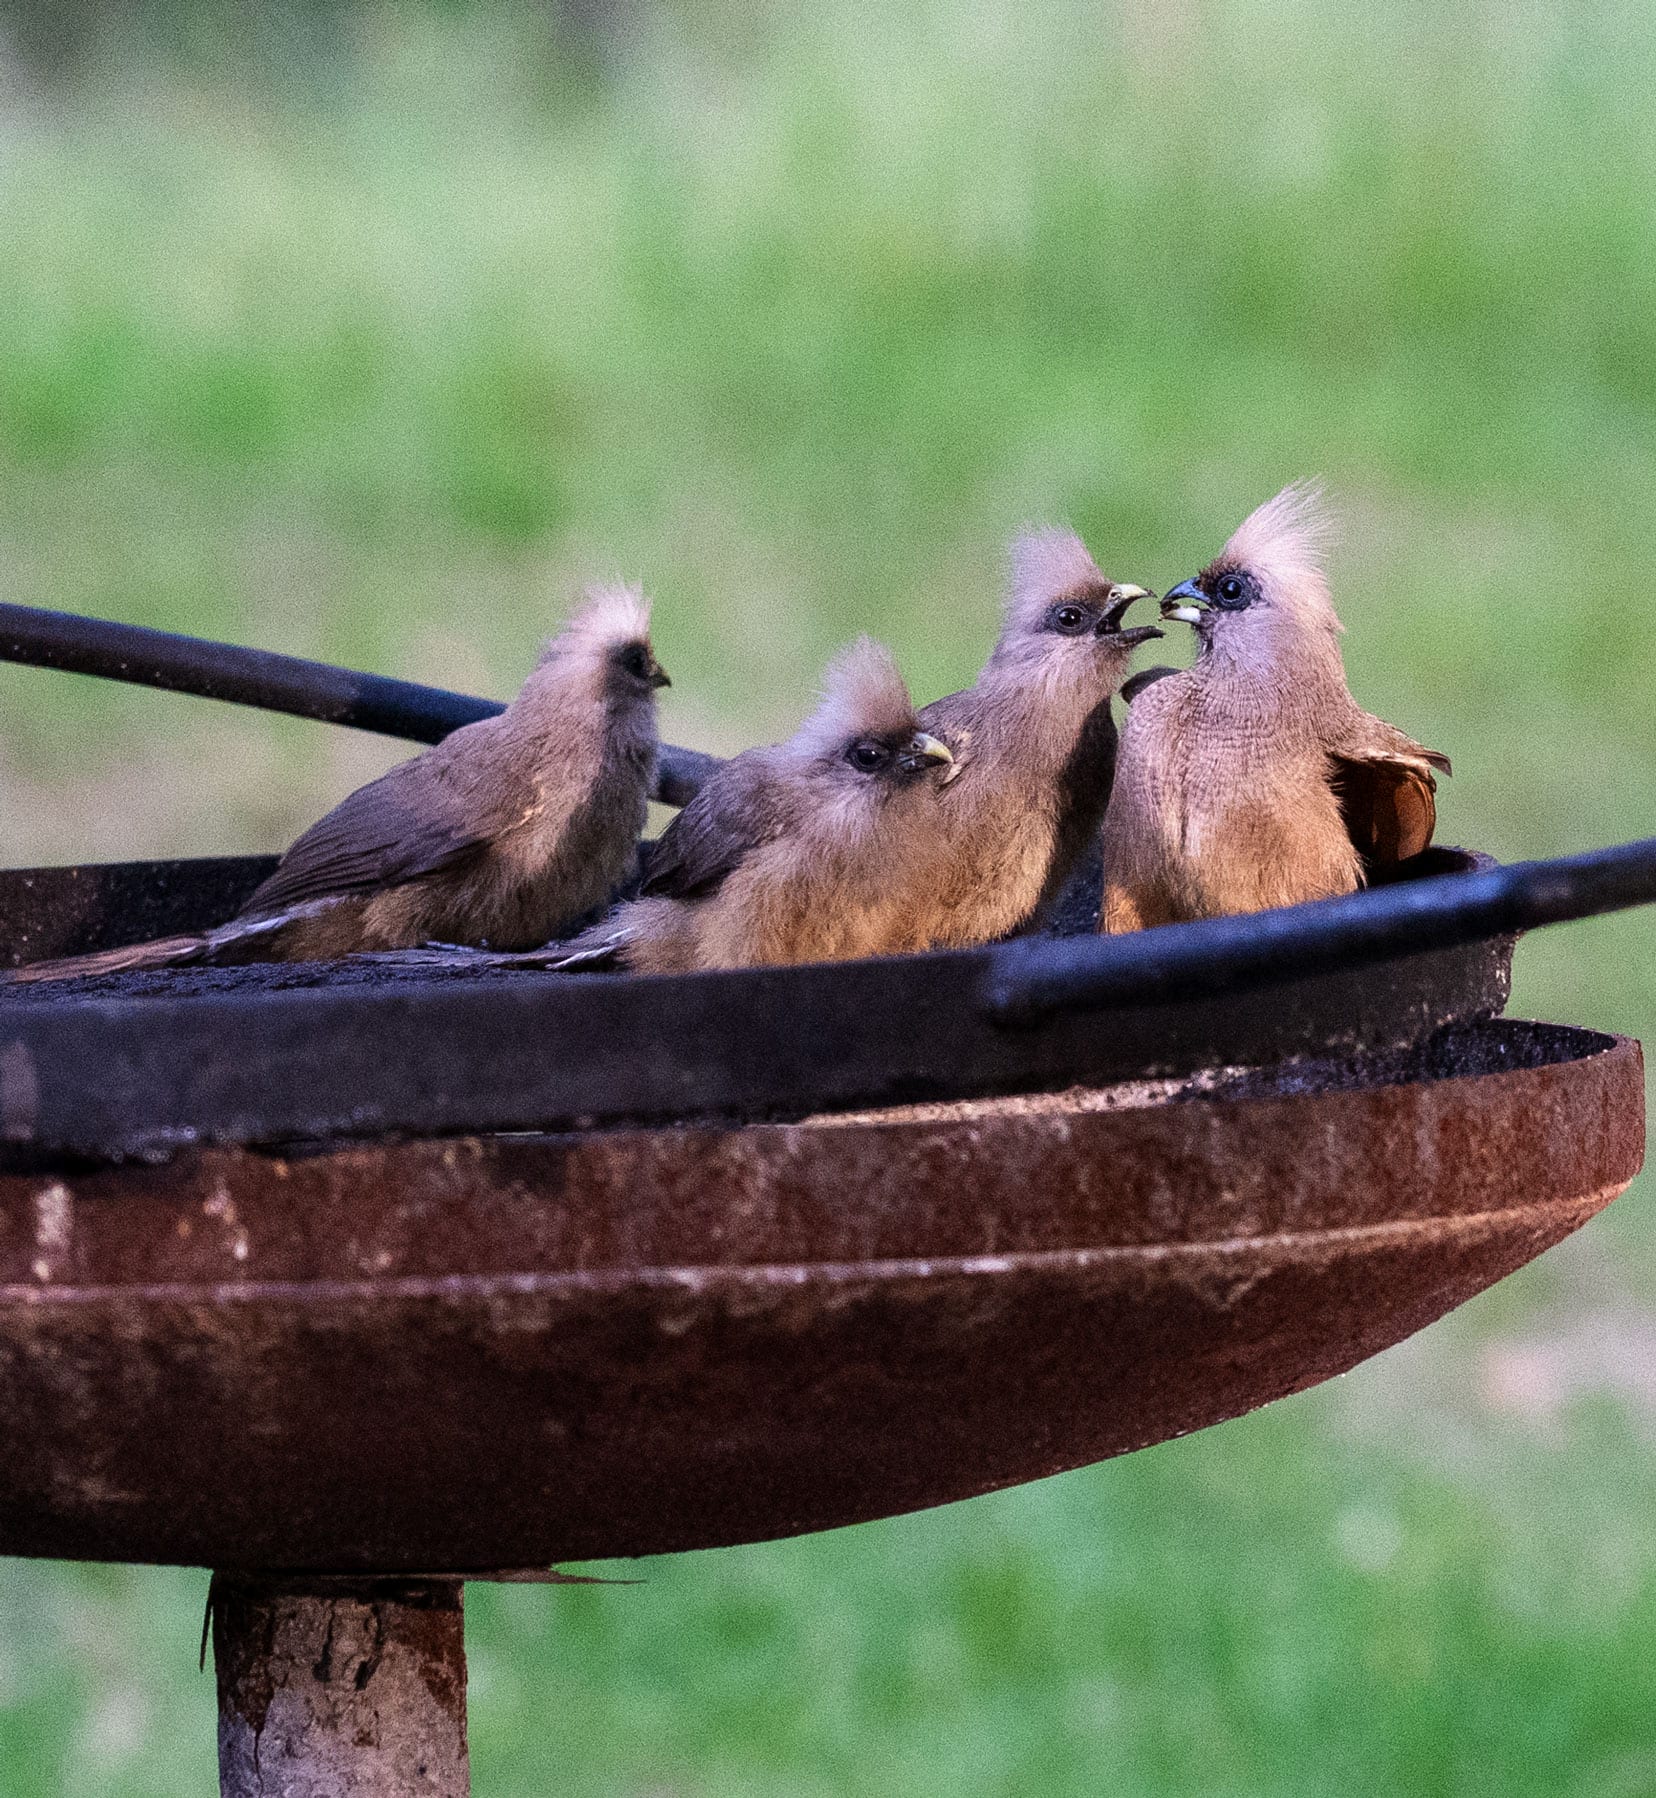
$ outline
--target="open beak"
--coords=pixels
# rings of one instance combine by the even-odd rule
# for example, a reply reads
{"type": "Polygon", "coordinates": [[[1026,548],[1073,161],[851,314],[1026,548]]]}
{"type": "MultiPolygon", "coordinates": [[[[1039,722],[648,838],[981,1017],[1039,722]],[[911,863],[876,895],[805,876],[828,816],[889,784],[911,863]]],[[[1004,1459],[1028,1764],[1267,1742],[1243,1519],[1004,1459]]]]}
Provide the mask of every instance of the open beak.
{"type": "Polygon", "coordinates": [[[944,778],[945,782],[952,777],[954,768],[954,757],[948,746],[939,739],[925,732],[917,732],[911,740],[902,757],[903,766],[910,771],[919,771],[929,764],[944,767],[950,771],[944,778]]]}
{"type": "Polygon", "coordinates": [[[666,671],[652,655],[646,677],[649,685],[653,688],[663,688],[670,687],[672,683],[666,671]]]}
{"type": "Polygon", "coordinates": [[[1140,626],[1123,630],[1121,620],[1134,601],[1155,597],[1147,590],[1132,583],[1113,587],[1112,597],[1101,613],[1095,634],[1099,638],[1109,638],[1112,645],[1130,647],[1149,640],[1163,637],[1164,633],[1156,626],[1140,626]]]}
{"type": "Polygon", "coordinates": [[[1212,608],[1210,602],[1201,591],[1195,578],[1191,578],[1181,583],[1162,597],[1159,609],[1163,618],[1198,625],[1212,608]]]}

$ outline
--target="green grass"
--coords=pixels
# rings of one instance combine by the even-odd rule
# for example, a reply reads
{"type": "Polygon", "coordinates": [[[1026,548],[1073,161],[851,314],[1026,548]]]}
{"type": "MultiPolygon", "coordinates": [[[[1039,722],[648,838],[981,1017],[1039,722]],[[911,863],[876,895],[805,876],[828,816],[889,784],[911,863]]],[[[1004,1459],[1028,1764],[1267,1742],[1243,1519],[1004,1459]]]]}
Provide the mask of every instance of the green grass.
{"type": "MultiPolygon", "coordinates": [[[[789,727],[829,649],[862,627],[890,639],[923,698],[968,679],[992,631],[1005,536],[1027,518],[1072,520],[1118,576],[1163,585],[1202,563],[1244,510],[1292,476],[1322,474],[1346,517],[1334,571],[1358,696],[1455,757],[1442,831],[1509,857],[1606,843],[1656,828],[1650,545],[1656,538],[1656,40],[1640,7],[1184,5],[737,6],[649,8],[613,39],[552,38],[530,13],[413,6],[289,17],[249,48],[210,10],[168,28],[146,14],[55,69],[0,68],[0,590],[4,597],[191,629],[505,694],[584,578],[623,570],[655,592],[674,738],[722,748],[789,727]]],[[[472,1591],[478,1793],[1215,1795],[1656,1793],[1656,1562],[1648,1298],[1656,1242],[1637,1192],[1599,1226],[1398,1357],[1249,1421],[1046,1486],[841,1536],[658,1564],[641,1590],[472,1591]]],[[[374,742],[34,672],[0,670],[0,848],[7,863],[273,847],[397,752],[374,742]]],[[[211,1790],[211,1685],[192,1670],[203,1582],[193,1574],[8,1567],[0,1579],[0,1790],[158,1798],[211,1790]]],[[[1656,1018],[1656,950],[1641,916],[1546,934],[1524,948],[1515,1010],[1638,1031],[1656,1018]]]]}

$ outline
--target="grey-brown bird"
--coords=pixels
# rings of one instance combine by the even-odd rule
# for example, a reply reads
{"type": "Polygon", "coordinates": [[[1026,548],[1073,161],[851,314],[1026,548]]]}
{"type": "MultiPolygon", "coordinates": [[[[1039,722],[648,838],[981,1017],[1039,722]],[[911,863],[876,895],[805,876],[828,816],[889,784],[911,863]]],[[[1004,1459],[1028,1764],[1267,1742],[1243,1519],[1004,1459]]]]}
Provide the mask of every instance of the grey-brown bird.
{"type": "Polygon", "coordinates": [[[928,946],[929,884],[939,860],[936,827],[940,783],[955,764],[947,745],[921,729],[906,687],[888,650],[864,637],[830,664],[820,705],[797,733],[782,744],[742,752],[719,769],[648,850],[639,895],[576,941],[561,965],[571,968],[617,965],[639,973],[667,973],[891,954],[928,946]]]}
{"type": "Polygon", "coordinates": [[[955,759],[940,809],[947,847],[931,892],[928,946],[966,946],[996,940],[1038,921],[1058,897],[1083,854],[1095,844],[1110,795],[1118,742],[1110,701],[1122,684],[1133,648],[1164,633],[1153,625],[1123,629],[1124,613],[1147,589],[1108,580],[1074,532],[1054,529],[1024,533],[1012,545],[1010,599],[997,644],[973,688],[934,701],[920,712],[920,724],[946,741],[955,759]]]}
{"type": "Polygon", "coordinates": [[[1165,594],[1161,614],[1193,625],[1200,647],[1193,667],[1154,678],[1132,696],[1103,834],[1105,877],[1101,929],[1120,933],[1169,922],[1260,910],[1354,891],[1372,872],[1425,850],[1435,829],[1435,771],[1450,772],[1449,760],[1357,706],[1348,689],[1323,561],[1324,521],[1316,489],[1292,485],[1250,514],[1208,568],[1165,594]]]}
{"type": "Polygon", "coordinates": [[[14,977],[29,980],[212,960],[323,960],[359,951],[408,948],[430,941],[513,949],[542,945],[606,902],[632,868],[652,786],[657,753],[656,692],[669,683],[650,646],[648,604],[637,590],[620,586],[593,590],[502,714],[469,725],[352,793],[298,839],[232,922],[212,932],[26,967],[14,977]]]}

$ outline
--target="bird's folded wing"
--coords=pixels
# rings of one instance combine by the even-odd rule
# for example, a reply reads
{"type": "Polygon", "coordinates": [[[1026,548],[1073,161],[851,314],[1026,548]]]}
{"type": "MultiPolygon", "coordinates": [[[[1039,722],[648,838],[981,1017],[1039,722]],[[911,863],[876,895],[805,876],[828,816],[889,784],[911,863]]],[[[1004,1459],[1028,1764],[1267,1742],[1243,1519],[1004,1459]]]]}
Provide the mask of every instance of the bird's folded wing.
{"type": "Polygon", "coordinates": [[[243,916],[264,914],[312,899],[394,886],[455,868],[484,851],[504,820],[478,815],[438,766],[421,757],[356,790],[297,840],[243,908],[243,916]]]}
{"type": "Polygon", "coordinates": [[[683,899],[701,897],[713,892],[753,849],[781,833],[783,820],[774,787],[761,760],[742,756],[725,765],[677,815],[659,839],[645,845],[639,895],[683,899]]]}
{"type": "Polygon", "coordinates": [[[1338,741],[1330,744],[1331,778],[1351,838],[1368,867],[1385,867],[1417,855],[1430,846],[1436,822],[1434,770],[1451,773],[1449,758],[1422,745],[1378,718],[1359,712],[1338,741]]]}
{"type": "Polygon", "coordinates": [[[1120,690],[1123,703],[1130,706],[1145,689],[1161,680],[1182,672],[1178,668],[1165,665],[1153,665],[1137,672],[1124,682],[1120,690]]]}

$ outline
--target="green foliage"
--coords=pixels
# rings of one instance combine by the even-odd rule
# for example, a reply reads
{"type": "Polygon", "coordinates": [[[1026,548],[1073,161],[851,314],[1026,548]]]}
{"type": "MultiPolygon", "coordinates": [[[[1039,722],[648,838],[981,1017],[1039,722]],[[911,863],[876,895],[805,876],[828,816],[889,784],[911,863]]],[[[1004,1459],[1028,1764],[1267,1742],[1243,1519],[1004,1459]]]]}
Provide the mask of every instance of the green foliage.
{"type": "MultiPolygon", "coordinates": [[[[890,639],[924,698],[968,679],[993,628],[1004,537],[1028,517],[1072,520],[1117,575],[1163,586],[1197,567],[1246,508],[1295,475],[1325,476],[1347,521],[1334,572],[1359,697],[1456,758],[1441,800],[1445,835],[1513,856],[1588,846],[1652,829],[1656,346],[1656,48],[1622,6],[1195,4],[742,7],[683,3],[612,16],[438,6],[271,9],[257,29],[226,10],[137,8],[38,67],[0,68],[0,560],[6,597],[191,629],[505,693],[585,577],[625,570],[654,590],[676,739],[728,748],[797,719],[827,650],[863,627],[890,639]]],[[[835,1537],[653,1565],[642,1590],[472,1590],[479,1794],[991,1794],[1642,1794],[1656,1789],[1650,1397],[1620,1373],[1648,1342],[1634,1270],[1653,1262],[1639,1199],[1403,1356],[1250,1421],[1047,1486],[835,1537]],[[1492,1368],[1574,1366],[1571,1329],[1600,1326],[1611,1347],[1557,1395],[1492,1368]]],[[[0,841],[7,863],[275,847],[395,750],[63,677],[0,670],[0,841]]],[[[8,1566],[0,1583],[0,1787],[151,1798],[211,1790],[211,1685],[192,1671],[202,1582],[187,1574],[8,1566]]],[[[1549,933],[1524,948],[1517,1010],[1636,1030],[1656,1012],[1648,919],[1549,933]]]]}

